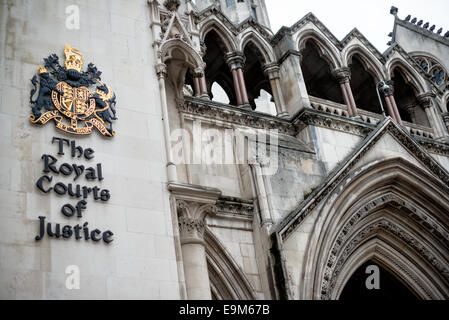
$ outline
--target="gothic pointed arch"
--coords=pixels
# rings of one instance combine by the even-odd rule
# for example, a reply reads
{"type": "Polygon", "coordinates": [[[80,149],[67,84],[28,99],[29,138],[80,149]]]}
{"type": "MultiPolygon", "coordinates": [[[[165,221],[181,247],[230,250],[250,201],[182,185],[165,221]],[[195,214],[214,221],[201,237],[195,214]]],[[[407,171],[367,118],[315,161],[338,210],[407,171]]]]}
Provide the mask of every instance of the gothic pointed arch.
{"type": "Polygon", "coordinates": [[[210,229],[206,228],[204,239],[206,244],[206,256],[211,286],[212,297],[216,300],[255,300],[257,299],[255,291],[247,278],[243,272],[233,259],[226,249],[216,237],[210,229]]]}
{"type": "Polygon", "coordinates": [[[323,52],[319,45],[314,38],[308,38],[304,43],[301,52],[301,67],[306,88],[309,95],[315,97],[343,104],[344,102],[340,86],[334,75],[335,66],[331,61],[326,53],[323,54],[323,52]]]}
{"type": "Polygon", "coordinates": [[[343,60],[348,67],[352,62],[353,57],[357,56],[359,60],[363,63],[365,70],[371,74],[373,78],[377,81],[385,80],[386,77],[383,71],[383,67],[379,60],[369,51],[359,44],[356,44],[344,49],[343,56],[343,60]]]}
{"type": "Polygon", "coordinates": [[[204,42],[206,49],[204,60],[206,64],[205,74],[207,89],[210,97],[212,94],[212,85],[216,82],[225,91],[228,98],[229,98],[230,104],[235,105],[237,104],[237,99],[234,87],[233,78],[229,66],[226,61],[227,45],[217,33],[216,28],[211,28],[205,35],[204,42]]]}
{"type": "Polygon", "coordinates": [[[263,58],[263,63],[266,64],[272,63],[276,61],[276,58],[273,50],[270,44],[268,43],[260,36],[255,32],[255,31],[251,30],[243,35],[239,43],[239,50],[243,52],[248,43],[252,43],[253,46],[257,47],[263,58]]]}
{"type": "Polygon", "coordinates": [[[262,90],[266,92],[272,97],[272,90],[269,79],[264,71],[264,67],[267,63],[262,52],[261,53],[260,48],[252,39],[248,40],[243,48],[243,53],[245,58],[245,62],[243,67],[244,79],[245,77],[247,91],[249,102],[253,110],[257,110],[257,104],[255,100],[259,98],[261,94],[262,90]]]}
{"type": "Polygon", "coordinates": [[[380,75],[377,75],[371,71],[369,65],[366,61],[366,59],[357,52],[353,52],[350,57],[348,64],[351,76],[350,81],[351,86],[355,102],[359,109],[360,109],[379,114],[383,113],[377,95],[377,83],[383,78],[376,78],[380,75]]]}
{"type": "Polygon", "coordinates": [[[430,122],[423,106],[421,105],[419,97],[425,94],[424,87],[421,86],[418,79],[414,76],[413,72],[402,63],[399,63],[393,66],[390,74],[394,85],[394,97],[402,120],[405,121],[418,124],[423,126],[430,127],[430,122]]]}
{"type": "Polygon", "coordinates": [[[393,74],[395,70],[400,70],[404,75],[407,82],[412,86],[414,90],[416,95],[426,94],[426,85],[424,81],[417,71],[410,67],[406,62],[399,58],[395,58],[386,65],[388,71],[388,75],[393,81],[394,76],[393,74]]]}
{"type": "Polygon", "coordinates": [[[191,45],[180,39],[176,38],[172,38],[163,42],[160,48],[159,52],[162,63],[167,66],[165,71],[168,75],[168,78],[173,86],[177,95],[182,97],[185,84],[192,86],[191,79],[191,74],[203,73],[205,65],[200,55],[191,45]],[[187,73],[190,69],[190,73],[188,76],[187,73]]]}
{"type": "Polygon", "coordinates": [[[364,263],[370,260],[375,260],[409,288],[412,293],[422,299],[447,299],[449,295],[449,231],[447,227],[449,220],[449,187],[431,174],[402,158],[393,158],[388,160],[372,162],[356,170],[353,175],[342,182],[328,198],[329,202],[320,209],[314,228],[309,239],[304,267],[307,277],[303,277],[304,284],[302,293],[304,298],[317,299],[338,299],[351,275],[364,263]]]}
{"type": "Polygon", "coordinates": [[[317,48],[321,58],[327,61],[327,62],[334,70],[342,67],[341,59],[339,58],[340,54],[338,50],[334,48],[332,42],[326,39],[314,30],[306,30],[299,35],[298,48],[301,53],[306,48],[306,44],[311,41],[312,41],[317,48]]]}
{"type": "Polygon", "coordinates": [[[206,37],[209,32],[213,30],[217,36],[219,36],[221,41],[224,45],[226,49],[225,53],[232,52],[236,50],[233,33],[222,23],[214,16],[211,20],[204,22],[200,28],[200,39],[204,42],[206,37]]]}

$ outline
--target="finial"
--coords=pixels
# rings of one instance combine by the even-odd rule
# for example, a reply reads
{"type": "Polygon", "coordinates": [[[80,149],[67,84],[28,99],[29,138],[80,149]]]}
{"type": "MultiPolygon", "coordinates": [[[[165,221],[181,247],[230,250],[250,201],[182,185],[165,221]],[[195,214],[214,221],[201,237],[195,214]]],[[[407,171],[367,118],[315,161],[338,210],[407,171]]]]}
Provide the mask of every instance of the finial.
{"type": "Polygon", "coordinates": [[[417,22],[417,18],[416,17],[412,19],[411,23],[415,24],[417,22]]]}
{"type": "Polygon", "coordinates": [[[411,15],[408,15],[405,19],[405,21],[409,22],[411,18],[411,15]]]}
{"type": "Polygon", "coordinates": [[[390,14],[391,14],[396,16],[398,12],[398,8],[393,6],[392,6],[390,10],[390,14]]]}

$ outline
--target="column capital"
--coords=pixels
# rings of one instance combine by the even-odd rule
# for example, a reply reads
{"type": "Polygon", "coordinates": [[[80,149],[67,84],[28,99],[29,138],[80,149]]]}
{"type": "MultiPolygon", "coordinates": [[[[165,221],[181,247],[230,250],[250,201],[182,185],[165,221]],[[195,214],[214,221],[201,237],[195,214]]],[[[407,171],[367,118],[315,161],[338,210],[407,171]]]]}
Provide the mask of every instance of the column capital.
{"type": "Polygon", "coordinates": [[[390,80],[388,81],[382,82],[379,82],[378,86],[380,90],[380,91],[384,96],[385,97],[393,96],[394,94],[394,82],[390,80]]]}
{"type": "Polygon", "coordinates": [[[208,215],[215,215],[217,211],[216,204],[204,203],[182,200],[177,200],[176,203],[178,218],[178,225],[179,227],[181,244],[198,243],[203,244],[206,225],[206,221],[205,220],[208,215]]]}
{"type": "Polygon", "coordinates": [[[280,77],[280,65],[277,63],[270,63],[264,65],[263,68],[264,73],[269,77],[269,80],[279,79],[280,77]]]}
{"type": "Polygon", "coordinates": [[[231,70],[231,71],[235,69],[242,69],[244,64],[246,60],[244,54],[241,52],[237,52],[239,51],[235,52],[231,52],[226,54],[225,57],[226,63],[227,63],[231,70]]]}
{"type": "Polygon", "coordinates": [[[172,183],[167,186],[169,190],[176,201],[176,208],[178,219],[178,223],[180,234],[181,244],[190,244],[192,243],[203,244],[206,224],[205,218],[210,215],[215,215],[217,211],[216,204],[221,195],[221,190],[185,184],[176,184],[172,183]]]}
{"type": "Polygon", "coordinates": [[[205,75],[204,70],[203,68],[197,68],[192,71],[192,73],[194,78],[201,78],[205,75]]]}
{"type": "Polygon", "coordinates": [[[437,96],[433,93],[427,93],[417,96],[417,99],[423,108],[425,109],[429,108],[433,106],[433,98],[434,98],[437,96]]]}
{"type": "Polygon", "coordinates": [[[167,77],[167,65],[163,63],[160,63],[156,65],[155,68],[158,78],[158,80],[162,79],[166,79],[167,77]]]}
{"type": "Polygon", "coordinates": [[[351,72],[349,68],[348,67],[344,67],[342,68],[336,69],[332,72],[335,78],[341,83],[343,83],[350,82],[351,76],[351,72]]]}

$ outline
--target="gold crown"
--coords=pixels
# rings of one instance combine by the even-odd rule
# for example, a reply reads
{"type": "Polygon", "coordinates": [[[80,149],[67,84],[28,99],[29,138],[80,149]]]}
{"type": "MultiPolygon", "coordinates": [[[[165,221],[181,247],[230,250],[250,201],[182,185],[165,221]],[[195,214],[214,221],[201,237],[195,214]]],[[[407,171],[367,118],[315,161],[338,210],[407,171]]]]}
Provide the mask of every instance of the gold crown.
{"type": "Polygon", "coordinates": [[[75,70],[79,72],[81,72],[82,67],[83,65],[84,57],[78,49],[74,48],[67,44],[65,47],[65,54],[66,58],[65,63],[65,68],[68,70],[75,70]]]}
{"type": "Polygon", "coordinates": [[[47,73],[48,73],[47,69],[45,67],[41,66],[39,66],[38,72],[40,73],[38,74],[47,73]]]}

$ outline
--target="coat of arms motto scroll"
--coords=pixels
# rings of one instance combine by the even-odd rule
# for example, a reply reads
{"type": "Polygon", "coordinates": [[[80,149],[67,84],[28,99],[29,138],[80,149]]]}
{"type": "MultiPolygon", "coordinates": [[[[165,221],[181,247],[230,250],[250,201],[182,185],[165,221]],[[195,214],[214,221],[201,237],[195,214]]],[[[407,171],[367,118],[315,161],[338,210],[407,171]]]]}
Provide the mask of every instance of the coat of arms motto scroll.
{"type": "Polygon", "coordinates": [[[103,136],[112,137],[116,134],[112,127],[113,121],[117,120],[115,107],[116,103],[116,96],[109,86],[101,82],[101,73],[92,63],[88,64],[87,71],[82,71],[84,58],[78,49],[65,45],[65,64],[63,68],[59,63],[59,57],[54,53],[44,60],[44,66],[39,67],[38,74],[33,77],[31,81],[34,87],[31,92],[30,97],[32,112],[30,120],[33,124],[44,125],[53,119],[57,128],[69,133],[79,135],[89,135],[95,127],[103,136]]]}

